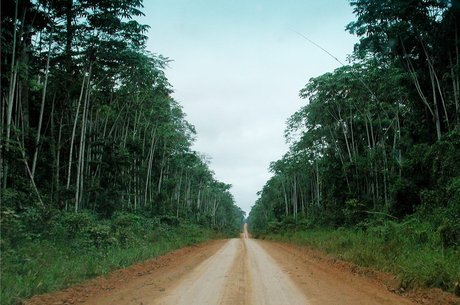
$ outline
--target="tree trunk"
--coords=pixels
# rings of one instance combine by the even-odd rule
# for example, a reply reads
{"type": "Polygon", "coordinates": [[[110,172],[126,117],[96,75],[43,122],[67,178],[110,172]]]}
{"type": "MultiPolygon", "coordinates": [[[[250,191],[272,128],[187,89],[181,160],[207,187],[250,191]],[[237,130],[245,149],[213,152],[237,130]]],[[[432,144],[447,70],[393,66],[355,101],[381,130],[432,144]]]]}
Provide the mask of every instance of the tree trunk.
{"type": "Polygon", "coordinates": [[[153,163],[153,159],[156,143],[156,126],[155,128],[152,137],[149,154],[148,157],[149,158],[148,163],[146,179],[144,193],[144,203],[147,204],[148,192],[151,176],[153,163]]]}
{"type": "Polygon", "coordinates": [[[72,163],[73,151],[77,124],[82,100],[83,99],[84,87],[85,89],[86,76],[83,77],[82,85],[79,98],[76,112],[73,126],[71,139],[69,157],[68,165],[67,178],[66,189],[69,190],[70,188],[71,173],[72,163]]]}
{"type": "Polygon", "coordinates": [[[86,134],[86,129],[88,114],[89,103],[90,93],[90,83],[92,66],[90,65],[88,78],[87,83],[87,88],[83,107],[82,124],[80,136],[80,141],[79,156],[77,168],[77,178],[75,198],[75,204],[74,211],[77,212],[82,199],[83,190],[84,182],[84,168],[85,156],[86,134]]]}
{"type": "Polygon", "coordinates": [[[285,208],[285,216],[288,216],[289,214],[288,204],[287,193],[284,181],[284,178],[282,178],[281,182],[282,182],[284,198],[285,208]]]}
{"type": "Polygon", "coordinates": [[[430,68],[430,76],[432,88],[434,116],[435,123],[436,129],[437,139],[438,141],[441,140],[442,133],[441,128],[441,122],[440,120],[438,106],[437,101],[437,97],[435,83],[434,77],[432,73],[430,68]]]}
{"type": "Polygon", "coordinates": [[[43,89],[42,93],[41,102],[39,121],[38,126],[36,139],[35,144],[35,150],[33,158],[32,169],[31,173],[34,178],[36,167],[38,154],[40,141],[41,131],[43,119],[44,109],[46,98],[48,79],[49,74],[49,70],[51,51],[51,38],[50,40],[48,49],[48,53],[45,73],[45,77],[43,89]]]}
{"type": "MultiPolygon", "coordinates": [[[[16,88],[17,74],[16,53],[17,35],[16,31],[16,27],[18,12],[18,5],[19,1],[15,1],[16,7],[15,5],[15,10],[13,36],[12,58],[11,63],[11,72],[9,88],[6,126],[6,138],[5,151],[7,152],[9,151],[12,120],[13,109],[14,99],[14,92],[16,88]]],[[[8,163],[5,163],[3,170],[3,187],[5,190],[7,186],[8,168],[8,163]]]]}

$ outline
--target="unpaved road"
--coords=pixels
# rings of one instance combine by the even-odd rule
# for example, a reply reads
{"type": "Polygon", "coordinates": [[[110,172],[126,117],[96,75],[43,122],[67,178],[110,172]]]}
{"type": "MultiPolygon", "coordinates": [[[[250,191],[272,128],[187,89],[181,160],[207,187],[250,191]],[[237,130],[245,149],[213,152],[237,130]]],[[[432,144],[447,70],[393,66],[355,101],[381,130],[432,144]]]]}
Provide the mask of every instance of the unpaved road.
{"type": "MultiPolygon", "coordinates": [[[[312,305],[363,304],[417,304],[412,300],[389,291],[390,286],[377,273],[359,272],[350,267],[347,263],[338,263],[319,257],[316,253],[284,244],[249,239],[245,232],[241,238],[215,242],[179,250],[149,262],[116,272],[107,278],[100,278],[60,292],[32,298],[25,303],[29,305],[60,304],[112,305],[153,305],[157,304],[172,305],[203,305],[207,304],[238,305],[242,304],[291,305],[308,304],[312,305]]],[[[435,297],[423,295],[414,298],[422,304],[458,304],[458,298],[440,292],[435,297]]]]}
{"type": "Polygon", "coordinates": [[[309,303],[303,294],[276,263],[271,258],[254,240],[244,239],[232,239],[220,250],[213,256],[198,267],[181,281],[179,285],[151,304],[175,305],[204,304],[223,304],[227,305],[246,304],[265,304],[269,305],[282,304],[300,305],[309,303]]]}

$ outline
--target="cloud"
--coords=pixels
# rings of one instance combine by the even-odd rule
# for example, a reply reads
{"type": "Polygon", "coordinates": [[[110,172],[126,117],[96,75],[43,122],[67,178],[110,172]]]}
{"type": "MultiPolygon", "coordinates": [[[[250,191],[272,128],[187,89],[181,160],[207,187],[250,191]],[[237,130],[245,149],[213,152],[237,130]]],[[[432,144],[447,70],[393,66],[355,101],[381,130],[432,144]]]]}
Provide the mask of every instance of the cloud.
{"type": "Polygon", "coordinates": [[[181,0],[168,1],[152,0],[146,1],[145,18],[140,21],[151,25],[149,48],[153,52],[162,54],[174,60],[167,71],[167,75],[175,90],[174,96],[183,106],[189,121],[196,126],[197,138],[193,148],[211,157],[211,168],[219,180],[233,185],[232,191],[238,205],[247,212],[257,199],[256,194],[271,175],[268,171],[269,164],[282,156],[288,150],[283,137],[286,119],[305,103],[297,94],[310,78],[335,69],[339,65],[322,51],[308,43],[291,29],[304,33],[344,61],[353,48],[356,39],[344,32],[345,25],[353,19],[351,9],[344,0],[319,1],[289,0],[282,4],[278,1],[246,1],[240,0],[220,2],[208,0],[191,1],[181,0]]]}

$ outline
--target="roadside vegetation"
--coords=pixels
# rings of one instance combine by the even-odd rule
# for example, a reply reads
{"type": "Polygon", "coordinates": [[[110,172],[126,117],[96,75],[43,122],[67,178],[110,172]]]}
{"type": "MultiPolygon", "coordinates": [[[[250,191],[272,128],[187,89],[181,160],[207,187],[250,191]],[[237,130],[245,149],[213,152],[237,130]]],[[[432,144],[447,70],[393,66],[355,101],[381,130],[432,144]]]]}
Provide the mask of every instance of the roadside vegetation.
{"type": "Polygon", "coordinates": [[[110,220],[98,218],[96,214],[88,212],[74,213],[70,212],[47,215],[50,219],[42,219],[40,215],[31,215],[23,216],[27,222],[27,231],[17,219],[9,219],[8,227],[15,230],[15,237],[3,244],[1,286],[2,304],[20,304],[22,299],[38,294],[61,289],[99,275],[105,275],[112,271],[161,255],[172,250],[202,242],[210,239],[227,237],[228,235],[171,217],[157,218],[147,218],[136,214],[121,212],[114,215],[110,220]]]}
{"type": "Polygon", "coordinates": [[[229,184],[216,180],[205,156],[191,149],[196,133],[194,126],[188,122],[180,104],[171,97],[172,90],[164,71],[170,60],[158,54],[151,54],[145,48],[147,27],[134,20],[142,14],[142,0],[104,1],[55,1],[2,1],[1,16],[1,75],[0,198],[1,304],[12,304],[35,294],[55,290],[163,253],[179,247],[218,237],[236,235],[242,225],[245,213],[235,205],[229,184]]]}
{"type": "Polygon", "coordinates": [[[332,72],[313,78],[300,91],[300,96],[306,100],[305,105],[288,119],[285,134],[290,147],[284,156],[270,165],[273,176],[267,181],[249,215],[250,230],[255,236],[289,241],[314,247],[364,266],[369,266],[397,274],[404,287],[424,286],[441,288],[459,294],[460,270],[460,61],[459,24],[460,8],[457,1],[356,0],[350,1],[357,18],[347,26],[347,30],[360,38],[348,63],[332,72]]]}
{"type": "Polygon", "coordinates": [[[458,294],[458,281],[460,277],[460,251],[456,249],[443,244],[442,235],[432,223],[413,218],[409,218],[402,222],[386,221],[380,221],[376,220],[366,224],[361,224],[359,228],[353,228],[341,227],[337,229],[326,227],[317,227],[293,222],[289,224],[283,223],[272,223],[271,232],[257,236],[266,239],[292,243],[301,246],[305,246],[322,251],[338,259],[349,261],[359,266],[366,267],[393,274],[399,279],[399,287],[406,290],[419,287],[437,287],[458,294]]]}

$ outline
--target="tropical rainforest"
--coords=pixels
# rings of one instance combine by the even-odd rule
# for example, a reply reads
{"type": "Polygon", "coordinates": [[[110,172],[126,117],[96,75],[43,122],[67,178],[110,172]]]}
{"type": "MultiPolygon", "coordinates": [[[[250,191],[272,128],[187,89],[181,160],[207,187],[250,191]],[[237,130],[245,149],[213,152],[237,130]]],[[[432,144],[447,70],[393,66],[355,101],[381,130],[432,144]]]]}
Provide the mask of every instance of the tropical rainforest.
{"type": "Polygon", "coordinates": [[[91,0],[24,0],[18,1],[8,0],[1,3],[1,136],[0,151],[2,304],[15,302],[21,298],[67,286],[78,281],[142,260],[175,248],[218,236],[230,236],[238,233],[244,220],[244,213],[235,203],[230,191],[231,185],[216,180],[205,156],[191,149],[195,134],[194,126],[188,122],[180,105],[171,96],[173,89],[164,72],[169,60],[161,55],[149,53],[145,47],[148,27],[137,22],[135,18],[142,15],[142,0],[99,1],[91,0]]]}
{"type": "MultiPolygon", "coordinates": [[[[172,97],[173,89],[165,73],[170,59],[146,50],[148,27],[135,20],[143,14],[141,0],[1,0],[0,204],[1,304],[16,304],[33,295],[60,289],[181,247],[214,238],[236,236],[243,226],[245,214],[235,203],[229,184],[216,180],[205,155],[192,150],[196,133],[179,103],[172,97]]],[[[299,93],[306,103],[287,120],[285,137],[290,147],[284,156],[270,165],[272,176],[263,187],[246,221],[254,237],[278,240],[314,247],[341,259],[395,274],[400,280],[400,289],[422,286],[435,287],[460,294],[460,2],[456,0],[350,0],[356,18],[345,29],[360,39],[347,63],[334,71],[310,79],[299,93]]]]}
{"type": "Polygon", "coordinates": [[[346,30],[360,38],[347,62],[334,71],[310,79],[300,93],[306,104],[287,120],[285,137],[290,147],[283,157],[269,165],[273,176],[267,181],[249,215],[248,221],[252,232],[255,236],[289,241],[316,247],[338,257],[398,274],[402,288],[423,285],[459,292],[460,272],[460,53],[460,2],[456,0],[352,0],[351,4],[356,18],[346,26],[346,30]]]}

